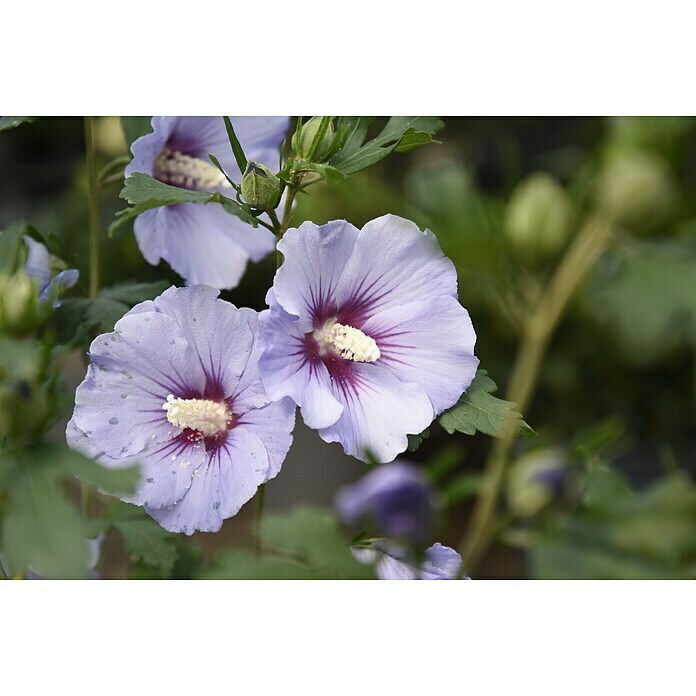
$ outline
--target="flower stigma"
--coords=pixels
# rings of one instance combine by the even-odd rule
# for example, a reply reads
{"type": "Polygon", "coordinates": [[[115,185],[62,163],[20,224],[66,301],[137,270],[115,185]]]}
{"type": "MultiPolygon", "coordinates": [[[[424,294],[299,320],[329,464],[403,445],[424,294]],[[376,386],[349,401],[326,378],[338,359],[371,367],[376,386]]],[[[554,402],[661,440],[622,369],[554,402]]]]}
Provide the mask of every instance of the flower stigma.
{"type": "Polygon", "coordinates": [[[183,430],[188,429],[200,432],[204,437],[212,436],[227,430],[232,416],[225,403],[219,403],[211,400],[194,398],[190,399],[175,398],[171,393],[162,407],[167,413],[167,418],[169,422],[183,430]]]}
{"type": "Polygon", "coordinates": [[[376,342],[373,338],[356,328],[330,320],[324,325],[323,329],[313,332],[324,353],[330,346],[342,358],[356,362],[365,362],[372,363],[379,359],[381,354],[376,342]]]}
{"type": "Polygon", "coordinates": [[[222,186],[230,186],[224,175],[213,164],[198,158],[164,148],[160,153],[155,161],[153,169],[153,175],[155,179],[167,184],[192,190],[206,190],[222,186]]]}

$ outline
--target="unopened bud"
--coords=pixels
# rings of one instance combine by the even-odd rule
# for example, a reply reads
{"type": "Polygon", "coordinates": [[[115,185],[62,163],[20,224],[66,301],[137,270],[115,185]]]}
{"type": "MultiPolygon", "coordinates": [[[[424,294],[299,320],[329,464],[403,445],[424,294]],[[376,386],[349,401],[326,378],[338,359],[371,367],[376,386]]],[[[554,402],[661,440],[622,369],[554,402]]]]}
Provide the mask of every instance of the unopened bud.
{"type": "Polygon", "coordinates": [[[572,233],[574,218],[573,206],[561,185],[550,175],[538,173],[531,175],[518,185],[513,192],[507,207],[505,221],[505,234],[519,255],[526,261],[533,263],[541,262],[552,257],[564,247],[572,233]]]}
{"type": "Polygon", "coordinates": [[[645,229],[646,225],[661,220],[677,200],[673,175],[665,161],[658,156],[648,152],[636,150],[622,150],[612,154],[604,165],[596,184],[596,200],[598,208],[612,221],[620,225],[645,229]]]}
{"type": "Polygon", "coordinates": [[[534,451],[521,457],[512,466],[508,477],[507,496],[508,504],[513,513],[521,517],[531,517],[537,514],[556,500],[562,499],[568,487],[568,473],[566,459],[562,451],[553,449],[546,449],[534,451]]]}
{"type": "Polygon", "coordinates": [[[333,126],[333,122],[330,122],[318,145],[313,154],[311,151],[314,140],[319,130],[323,117],[318,116],[314,116],[303,125],[299,137],[299,139],[296,132],[292,139],[292,145],[295,152],[301,159],[305,160],[310,159],[314,162],[322,162],[326,156],[333,142],[335,135],[335,131],[333,126]]]}
{"type": "Polygon", "coordinates": [[[281,183],[277,176],[264,165],[249,161],[241,183],[241,191],[244,198],[252,207],[261,210],[273,210],[278,204],[281,192],[281,183]]]}
{"type": "Polygon", "coordinates": [[[0,333],[21,337],[28,335],[34,331],[40,323],[44,313],[39,302],[37,284],[23,271],[19,271],[11,275],[0,273],[0,333]]]}

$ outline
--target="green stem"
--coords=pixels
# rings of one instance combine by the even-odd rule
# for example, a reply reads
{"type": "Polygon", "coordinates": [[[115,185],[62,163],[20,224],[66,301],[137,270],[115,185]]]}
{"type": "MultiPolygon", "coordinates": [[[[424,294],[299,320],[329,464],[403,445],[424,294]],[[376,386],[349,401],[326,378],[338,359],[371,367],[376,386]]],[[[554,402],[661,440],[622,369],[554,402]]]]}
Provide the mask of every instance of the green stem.
{"type": "MultiPolygon", "coordinates": [[[[289,227],[292,213],[292,207],[297,191],[292,188],[288,188],[282,220],[279,226],[277,235],[279,240],[281,239],[289,227]]],[[[283,257],[281,251],[276,251],[276,266],[278,269],[282,265],[283,257]]]]}
{"type": "MultiPolygon", "coordinates": [[[[524,323],[520,345],[511,376],[506,399],[515,402],[519,411],[524,413],[531,401],[547,347],[561,317],[573,295],[610,242],[612,227],[608,221],[597,218],[589,218],[568,249],[543,293],[536,308],[524,323]]],[[[467,572],[471,573],[494,537],[496,507],[504,481],[508,460],[517,437],[517,430],[511,430],[499,439],[495,440],[484,468],[482,481],[469,526],[460,546],[466,562],[467,572]]]]}
{"type": "Polygon", "coordinates": [[[98,187],[94,141],[93,126],[94,117],[86,116],[84,120],[86,155],[89,196],[88,200],[89,220],[89,296],[92,300],[97,296],[100,282],[99,226],[99,191],[98,187]]]}
{"type": "Polygon", "coordinates": [[[261,536],[261,523],[264,509],[265,499],[265,486],[261,485],[255,499],[254,518],[254,550],[257,558],[261,556],[262,541],[261,536]]]}

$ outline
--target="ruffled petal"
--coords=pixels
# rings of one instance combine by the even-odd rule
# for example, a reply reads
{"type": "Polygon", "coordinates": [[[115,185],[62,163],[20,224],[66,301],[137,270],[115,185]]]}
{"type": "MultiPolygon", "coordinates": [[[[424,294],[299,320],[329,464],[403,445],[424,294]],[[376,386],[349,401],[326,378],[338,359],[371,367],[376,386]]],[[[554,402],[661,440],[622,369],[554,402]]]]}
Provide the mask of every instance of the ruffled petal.
{"type": "Polygon", "coordinates": [[[259,486],[265,479],[270,466],[264,445],[258,437],[247,430],[239,428],[231,430],[226,443],[194,473],[189,489],[177,503],[161,508],[147,507],[147,512],[167,530],[191,535],[194,531],[215,532],[220,529],[224,520],[236,514],[245,502],[251,499],[259,486]]]}
{"type": "Polygon", "coordinates": [[[401,382],[384,368],[374,364],[352,363],[345,367],[347,371],[345,380],[331,379],[331,386],[334,397],[344,408],[342,415],[333,425],[320,429],[319,434],[326,442],[340,442],[347,454],[364,460],[368,452],[379,462],[389,462],[406,449],[408,444],[407,434],[421,433],[433,420],[433,409],[428,397],[417,385],[401,382]]]}
{"type": "Polygon", "coordinates": [[[366,319],[380,311],[423,299],[444,296],[457,297],[457,282],[455,266],[443,253],[434,235],[428,230],[422,233],[414,222],[392,215],[386,215],[368,223],[362,228],[349,258],[342,257],[341,262],[345,265],[336,293],[340,311],[338,320],[342,323],[361,328],[366,319]]]}
{"type": "Polygon", "coordinates": [[[361,329],[376,341],[381,354],[378,362],[403,382],[415,383],[428,395],[436,415],[454,405],[473,380],[479,361],[474,355],[475,333],[468,312],[451,296],[442,296],[432,300],[428,299],[387,308],[368,319],[361,329]]]}
{"type": "Polygon", "coordinates": [[[319,227],[308,221],[296,229],[289,230],[278,244],[278,250],[282,252],[285,259],[274,280],[274,290],[277,301],[287,312],[302,319],[302,328],[306,332],[325,320],[336,310],[336,292],[346,261],[351,254],[359,231],[347,221],[333,221],[319,227]]]}
{"type": "Polygon", "coordinates": [[[333,424],[341,415],[343,407],[332,393],[331,381],[327,368],[319,361],[312,361],[307,354],[304,332],[300,329],[300,323],[292,317],[274,302],[272,292],[268,297],[273,303],[271,309],[261,313],[259,319],[259,341],[261,352],[259,363],[263,383],[270,397],[274,400],[290,397],[301,407],[303,420],[310,428],[320,428],[333,424]]]}
{"type": "Polygon", "coordinates": [[[292,432],[295,420],[296,405],[289,397],[276,402],[273,402],[262,408],[254,409],[246,412],[241,415],[233,431],[244,430],[258,437],[264,444],[268,458],[269,465],[263,482],[265,482],[275,477],[279,472],[293,440],[292,432]]]}
{"type": "Polygon", "coordinates": [[[90,348],[90,364],[86,378],[76,391],[74,418],[76,425],[92,439],[96,447],[111,457],[125,457],[137,454],[151,445],[165,442],[178,434],[178,429],[171,426],[162,407],[168,394],[186,395],[199,392],[205,387],[205,378],[196,355],[173,318],[154,312],[140,312],[124,316],[116,325],[113,333],[103,335],[94,340],[90,348]]]}
{"type": "Polygon", "coordinates": [[[211,287],[201,285],[188,288],[169,288],[152,303],[156,311],[174,320],[188,343],[195,351],[196,359],[206,378],[207,393],[202,395],[218,400],[233,395],[250,357],[254,340],[256,313],[249,309],[238,309],[233,305],[217,298],[219,292],[211,287]],[[219,393],[211,393],[215,387],[219,387],[219,393]]]}

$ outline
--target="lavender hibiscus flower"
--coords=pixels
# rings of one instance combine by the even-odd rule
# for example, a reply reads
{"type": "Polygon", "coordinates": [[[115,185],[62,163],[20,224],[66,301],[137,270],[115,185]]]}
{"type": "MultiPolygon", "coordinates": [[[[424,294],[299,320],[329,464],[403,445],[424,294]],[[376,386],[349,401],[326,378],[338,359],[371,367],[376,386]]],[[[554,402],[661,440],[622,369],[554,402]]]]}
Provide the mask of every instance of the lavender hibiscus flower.
{"type": "Polygon", "coordinates": [[[196,530],[216,531],[252,497],[260,485],[277,475],[291,443],[295,405],[288,399],[271,403],[259,379],[256,339],[257,313],[217,299],[217,291],[205,285],[181,289],[171,288],[156,299],[138,304],[116,324],[114,332],[100,336],[91,344],[88,374],[77,390],[73,417],[66,434],[70,446],[108,467],[118,468],[139,462],[143,479],[129,502],[140,505],[166,529],[191,534],[196,530]]]}
{"type": "MultiPolygon", "coordinates": [[[[215,204],[183,203],[149,210],[137,216],[134,227],[136,238],[141,251],[148,262],[156,266],[163,258],[190,284],[204,283],[219,289],[237,287],[249,259],[258,262],[275,248],[275,238],[269,230],[260,226],[255,229],[215,204]]],[[[222,117],[152,117],[153,132],[139,138],[131,146],[133,158],[124,173],[144,172],[165,183],[186,189],[219,192],[229,196],[234,190],[207,156],[212,153],[232,179],[241,182],[241,175],[232,151],[222,117]]],[[[289,117],[232,117],[231,122],[248,159],[273,168],[277,165],[280,145],[289,126],[289,117]]]]}
{"type": "Polygon", "coordinates": [[[25,267],[25,273],[37,283],[39,288],[39,298],[41,302],[45,302],[52,296],[54,297],[53,308],[60,306],[60,302],[56,297],[61,290],[71,288],[76,284],[80,276],[76,269],[67,269],[52,276],[50,254],[44,245],[28,236],[24,236],[24,241],[27,247],[27,261],[25,267]]]}
{"type": "Polygon", "coordinates": [[[444,256],[432,232],[422,232],[414,223],[390,214],[369,222],[360,231],[346,221],[334,221],[320,227],[308,222],[287,232],[277,246],[285,258],[267,298],[270,309],[260,313],[261,376],[271,398],[290,397],[301,407],[304,422],[328,442],[341,442],[347,454],[364,459],[367,451],[380,462],[390,461],[407,447],[407,434],[422,432],[440,412],[453,405],[472,382],[479,361],[473,354],[475,334],[467,311],[458,303],[456,272],[452,262],[444,256]]]}
{"type": "Polygon", "coordinates": [[[385,540],[376,542],[369,547],[353,547],[352,552],[354,557],[361,563],[372,566],[378,579],[385,580],[456,580],[460,575],[463,563],[460,555],[452,548],[436,543],[424,552],[420,565],[416,561],[413,554],[390,542],[385,540]]]}
{"type": "Polygon", "coordinates": [[[337,497],[336,506],[340,517],[344,523],[351,525],[364,521],[372,525],[380,533],[390,537],[414,541],[425,538],[431,532],[432,518],[436,500],[434,491],[429,485],[417,466],[404,460],[398,460],[379,467],[370,472],[355,484],[342,489],[337,497]]]}

